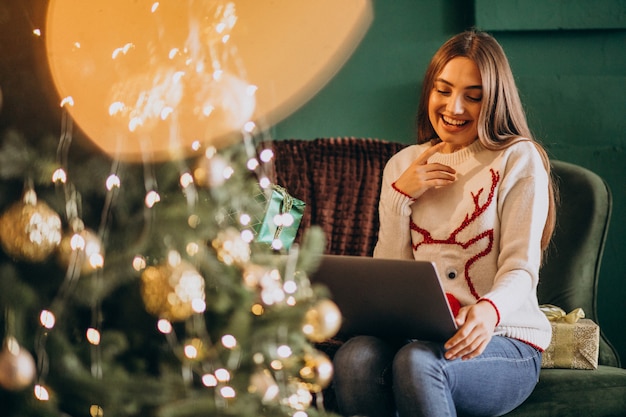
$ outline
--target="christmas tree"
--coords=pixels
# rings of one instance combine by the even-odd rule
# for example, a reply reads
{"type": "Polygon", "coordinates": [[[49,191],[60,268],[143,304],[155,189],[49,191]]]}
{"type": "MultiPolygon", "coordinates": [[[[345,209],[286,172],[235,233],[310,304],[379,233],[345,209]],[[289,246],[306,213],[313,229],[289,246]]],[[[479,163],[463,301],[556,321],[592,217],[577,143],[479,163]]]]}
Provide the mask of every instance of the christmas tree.
{"type": "Polygon", "coordinates": [[[308,278],[324,246],[323,234],[316,227],[306,231],[300,244],[293,244],[278,233],[294,226],[293,212],[268,213],[267,206],[275,190],[272,186],[273,156],[265,129],[248,121],[247,97],[233,108],[229,93],[251,94],[240,73],[228,66],[226,29],[236,21],[230,2],[219,2],[221,7],[211,8],[221,44],[205,43],[211,69],[189,78],[174,65],[197,68],[202,55],[198,50],[181,48],[180,59],[167,55],[174,69],[134,78],[135,84],[112,85],[115,95],[112,116],[122,120],[129,129],[151,139],[165,128],[168,145],[186,129],[179,122],[194,106],[169,105],[166,97],[160,102],[159,121],[151,121],[153,101],[141,99],[148,90],[164,92],[155,80],[187,81],[186,90],[210,99],[199,125],[211,124],[215,114],[239,128],[217,141],[194,141],[182,152],[156,157],[143,147],[136,161],[73,143],[80,134],[73,121],[73,96],[63,96],[61,132],[29,138],[17,129],[7,129],[0,136],[0,325],[0,402],[3,416],[235,416],[313,416],[324,414],[320,393],[332,378],[332,363],[314,344],[335,335],[341,316],[323,288],[312,287],[308,278]],[[260,232],[262,224],[278,231],[265,242],[260,232]]]}

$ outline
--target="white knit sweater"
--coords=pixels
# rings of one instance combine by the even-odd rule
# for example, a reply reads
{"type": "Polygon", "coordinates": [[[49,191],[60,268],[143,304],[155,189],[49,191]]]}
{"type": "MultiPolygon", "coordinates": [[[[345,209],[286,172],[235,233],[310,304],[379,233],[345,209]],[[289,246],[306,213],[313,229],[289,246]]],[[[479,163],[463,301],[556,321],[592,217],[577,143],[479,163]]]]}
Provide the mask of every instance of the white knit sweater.
{"type": "Polygon", "coordinates": [[[385,167],[379,207],[380,226],[377,244],[374,251],[374,257],[428,260],[436,264],[445,291],[453,295],[464,305],[476,303],[480,299],[487,299],[494,305],[500,318],[495,333],[524,341],[542,350],[549,345],[551,338],[551,326],[543,313],[539,310],[536,292],[541,256],[541,238],[548,211],[548,177],[539,154],[530,141],[519,142],[502,151],[489,151],[476,140],[472,145],[450,154],[436,153],[428,161],[449,165],[456,170],[457,180],[450,185],[431,189],[415,200],[394,189],[392,185],[404,171],[430,144],[408,146],[392,157],[385,167]]]}

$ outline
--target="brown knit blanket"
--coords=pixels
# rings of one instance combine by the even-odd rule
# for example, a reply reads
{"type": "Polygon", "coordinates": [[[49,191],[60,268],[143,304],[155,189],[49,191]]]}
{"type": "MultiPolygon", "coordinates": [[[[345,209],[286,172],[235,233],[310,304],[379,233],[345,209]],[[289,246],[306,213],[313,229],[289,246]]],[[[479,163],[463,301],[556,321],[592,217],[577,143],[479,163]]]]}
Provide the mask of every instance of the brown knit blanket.
{"type": "Polygon", "coordinates": [[[311,140],[290,139],[273,141],[271,145],[275,153],[275,182],[287,189],[291,195],[306,202],[307,207],[302,220],[297,240],[301,238],[302,232],[311,225],[319,225],[324,230],[327,240],[326,253],[342,255],[371,256],[376,242],[379,223],[378,214],[378,205],[383,169],[389,158],[407,145],[383,140],[344,137],[342,138],[323,138],[311,140]]]}

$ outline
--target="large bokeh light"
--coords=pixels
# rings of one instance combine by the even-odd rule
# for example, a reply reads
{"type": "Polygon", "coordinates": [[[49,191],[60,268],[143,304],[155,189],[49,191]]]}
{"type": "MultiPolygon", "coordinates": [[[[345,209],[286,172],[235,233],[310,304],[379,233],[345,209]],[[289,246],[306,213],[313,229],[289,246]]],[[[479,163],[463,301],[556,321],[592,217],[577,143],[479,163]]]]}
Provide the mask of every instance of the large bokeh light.
{"type": "Polygon", "coordinates": [[[286,117],[317,93],[345,62],[363,36],[372,19],[372,7],[369,0],[319,0],[303,1],[283,0],[261,1],[171,0],[156,2],[152,0],[108,0],[104,2],[77,0],[50,0],[47,18],[46,43],[49,67],[58,92],[60,102],[90,139],[111,156],[124,160],[162,160],[185,156],[195,144],[222,146],[238,139],[244,126],[271,126],[286,117]]]}

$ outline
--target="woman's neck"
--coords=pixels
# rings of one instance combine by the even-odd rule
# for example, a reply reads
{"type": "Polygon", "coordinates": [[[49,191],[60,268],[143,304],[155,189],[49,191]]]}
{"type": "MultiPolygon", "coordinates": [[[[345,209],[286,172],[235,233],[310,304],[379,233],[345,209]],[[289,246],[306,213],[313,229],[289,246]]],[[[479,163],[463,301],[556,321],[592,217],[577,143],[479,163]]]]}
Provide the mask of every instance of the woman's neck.
{"type": "Polygon", "coordinates": [[[458,145],[460,144],[445,143],[445,144],[441,149],[440,153],[447,154],[453,153],[463,149],[469,146],[474,143],[477,139],[477,138],[472,141],[464,144],[458,145]]]}

